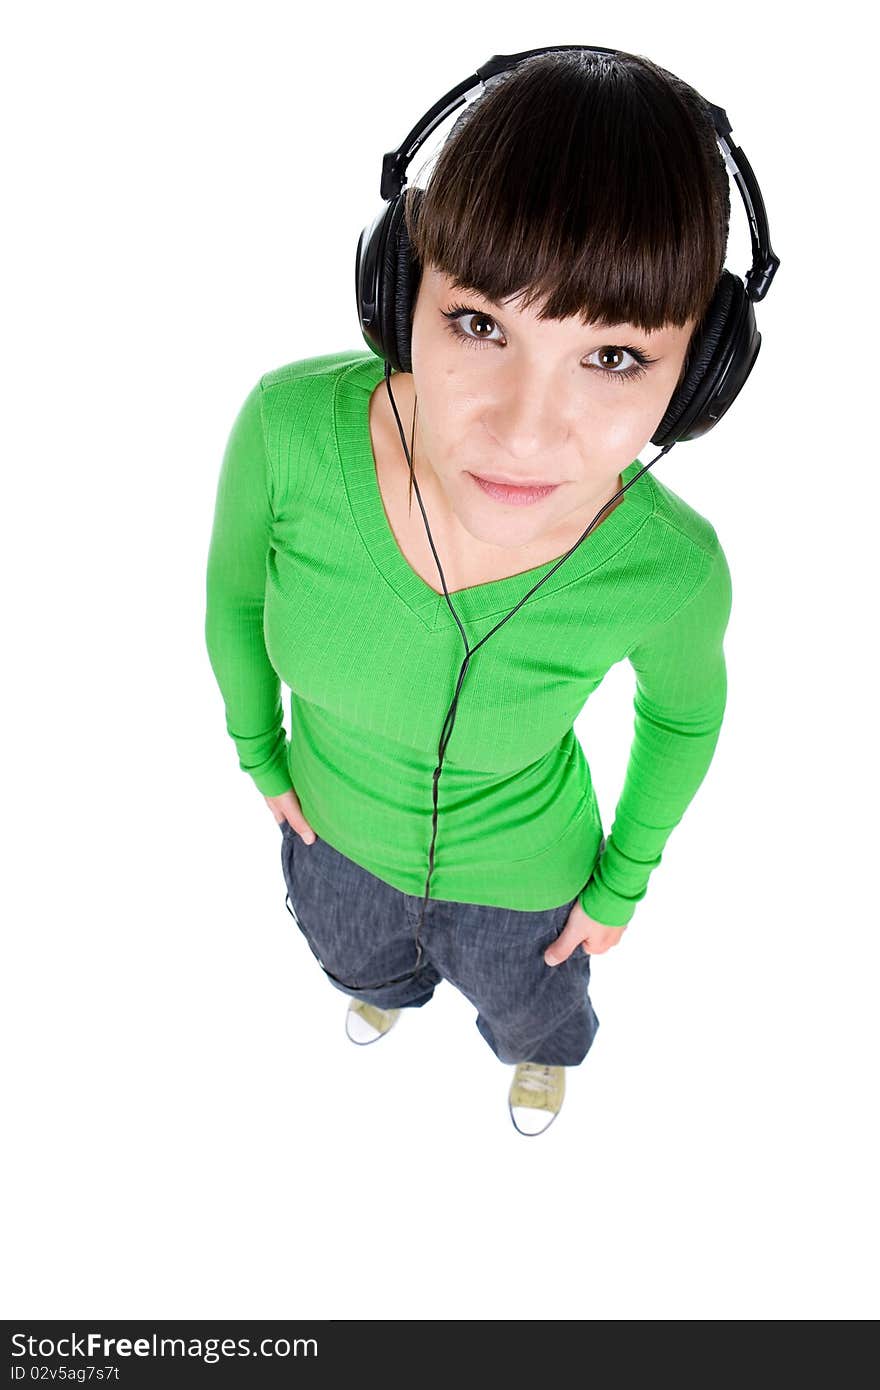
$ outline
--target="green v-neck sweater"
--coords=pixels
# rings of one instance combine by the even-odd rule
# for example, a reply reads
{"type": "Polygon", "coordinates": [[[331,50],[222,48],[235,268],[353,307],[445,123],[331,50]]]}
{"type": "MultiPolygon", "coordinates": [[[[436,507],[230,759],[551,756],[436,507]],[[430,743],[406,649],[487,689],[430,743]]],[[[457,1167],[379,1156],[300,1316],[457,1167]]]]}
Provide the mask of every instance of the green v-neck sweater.
{"type": "MultiPolygon", "coordinates": [[[[432,833],[433,781],[443,726],[466,650],[447,601],[414,571],[398,546],[379,489],[368,423],[369,396],[383,378],[384,362],[366,348],[300,360],[264,374],[241,405],[222,459],[207,563],[205,640],[241,768],[267,797],[293,789],[314,832],[369,872],[406,894],[424,897],[432,833]],[[281,682],[290,689],[290,737],[285,733],[281,682]]],[[[712,762],[727,699],[723,641],[731,606],[730,572],[713,525],[647,471],[541,587],[470,659],[438,782],[438,827],[429,898],[534,911],[559,907],[576,896],[590,918],[615,927],[629,922],[670,837],[712,762]],[[634,734],[624,783],[606,845],[590,769],[572,725],[611,666],[626,658],[635,671],[634,734]]],[[[518,574],[450,593],[471,648],[557,563],[557,558],[518,574]]],[[[621,475],[626,484],[643,465],[636,458],[621,475]]]]}

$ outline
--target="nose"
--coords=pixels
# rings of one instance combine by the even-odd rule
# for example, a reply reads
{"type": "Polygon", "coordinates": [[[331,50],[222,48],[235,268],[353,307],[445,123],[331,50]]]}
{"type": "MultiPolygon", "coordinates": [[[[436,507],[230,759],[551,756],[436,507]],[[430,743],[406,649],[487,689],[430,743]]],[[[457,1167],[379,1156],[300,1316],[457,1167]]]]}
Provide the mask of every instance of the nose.
{"type": "Polygon", "coordinates": [[[560,454],[564,446],[566,434],[557,389],[519,381],[513,383],[496,409],[486,419],[486,426],[494,442],[507,457],[524,463],[538,459],[546,461],[560,454]]]}

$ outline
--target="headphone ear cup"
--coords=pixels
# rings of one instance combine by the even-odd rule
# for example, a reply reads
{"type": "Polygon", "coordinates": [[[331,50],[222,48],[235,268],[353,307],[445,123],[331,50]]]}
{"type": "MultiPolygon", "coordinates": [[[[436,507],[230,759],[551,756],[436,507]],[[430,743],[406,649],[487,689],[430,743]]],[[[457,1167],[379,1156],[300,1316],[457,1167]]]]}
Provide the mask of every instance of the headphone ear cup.
{"type": "Polygon", "coordinates": [[[414,222],[418,220],[424,189],[417,187],[404,189],[399,196],[400,210],[392,225],[392,237],[395,250],[394,261],[393,294],[391,298],[390,311],[393,315],[394,339],[399,370],[409,373],[412,369],[411,351],[412,321],[416,299],[421,278],[421,267],[413,252],[406,224],[404,199],[408,199],[407,206],[414,222]]]}
{"type": "Polygon", "coordinates": [[[414,304],[421,276],[421,269],[412,253],[404,216],[408,197],[416,215],[424,191],[418,187],[403,190],[385,204],[373,222],[361,232],[356,253],[355,278],[356,297],[361,330],[367,345],[397,371],[411,371],[411,323],[414,304]]]}
{"type": "Polygon", "coordinates": [[[387,274],[386,264],[389,227],[394,201],[384,204],[372,223],[367,225],[360,234],[356,254],[355,277],[356,303],[362,335],[369,348],[383,359],[388,357],[389,345],[387,316],[383,308],[386,297],[385,285],[387,274]]]}
{"type": "Polygon", "coordinates": [[[756,359],[761,340],[756,325],[753,306],[740,279],[725,268],[720,277],[712,300],[701,325],[695,329],[685,376],[673,394],[651,441],[660,447],[698,437],[713,427],[730,406],[744,383],[756,359]]]}
{"type": "Polygon", "coordinates": [[[403,191],[393,198],[388,206],[385,222],[386,233],[382,245],[379,288],[377,299],[377,309],[385,350],[384,355],[394,370],[409,370],[402,366],[398,344],[399,300],[401,291],[399,282],[400,268],[399,238],[404,209],[404,195],[403,191]]]}

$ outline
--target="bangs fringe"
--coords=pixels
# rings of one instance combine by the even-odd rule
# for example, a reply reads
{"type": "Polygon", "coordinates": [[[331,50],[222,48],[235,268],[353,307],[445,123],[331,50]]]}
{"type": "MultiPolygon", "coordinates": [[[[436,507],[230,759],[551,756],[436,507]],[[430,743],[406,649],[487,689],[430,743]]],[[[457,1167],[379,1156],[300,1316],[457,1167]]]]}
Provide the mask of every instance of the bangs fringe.
{"type": "Polygon", "coordinates": [[[496,303],[515,298],[524,309],[537,303],[540,320],[574,317],[604,327],[627,323],[647,332],[704,318],[724,265],[730,217],[729,180],[710,115],[698,92],[641,55],[541,54],[490,80],[481,94],[466,106],[441,149],[425,190],[404,189],[406,228],[418,267],[432,266],[451,278],[457,290],[476,291],[496,303]]]}

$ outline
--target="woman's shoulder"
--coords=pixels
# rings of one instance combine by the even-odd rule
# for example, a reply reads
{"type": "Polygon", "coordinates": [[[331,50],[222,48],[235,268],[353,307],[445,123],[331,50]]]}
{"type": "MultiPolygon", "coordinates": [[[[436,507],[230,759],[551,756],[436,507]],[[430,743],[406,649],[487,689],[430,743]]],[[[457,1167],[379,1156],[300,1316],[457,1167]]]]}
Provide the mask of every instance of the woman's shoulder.
{"type": "Polygon", "coordinates": [[[331,386],[338,375],[349,366],[369,355],[365,349],[350,349],[333,353],[323,354],[295,360],[268,371],[259,379],[263,391],[276,387],[281,387],[300,382],[304,383],[308,389],[318,393],[324,386],[331,386]]]}
{"type": "Polygon", "coordinates": [[[293,499],[299,507],[334,461],[334,451],[327,446],[332,430],[335,395],[340,379],[372,356],[367,350],[350,349],[297,359],[264,372],[259,381],[265,444],[278,484],[277,508],[280,515],[293,499]]]}
{"type": "Polygon", "coordinates": [[[663,481],[651,474],[651,479],[654,496],[653,519],[655,523],[655,533],[659,542],[664,548],[680,551],[684,547],[693,550],[695,559],[702,557],[713,559],[721,549],[719,538],[715,528],[710,520],[663,481]]]}
{"type": "Polygon", "coordinates": [[[353,371],[360,378],[368,361],[377,362],[375,355],[365,350],[348,349],[294,360],[263,373],[259,382],[268,445],[283,453],[298,440],[308,447],[310,442],[320,443],[325,436],[328,418],[333,409],[336,390],[341,379],[350,377],[353,371]]]}

